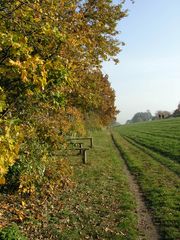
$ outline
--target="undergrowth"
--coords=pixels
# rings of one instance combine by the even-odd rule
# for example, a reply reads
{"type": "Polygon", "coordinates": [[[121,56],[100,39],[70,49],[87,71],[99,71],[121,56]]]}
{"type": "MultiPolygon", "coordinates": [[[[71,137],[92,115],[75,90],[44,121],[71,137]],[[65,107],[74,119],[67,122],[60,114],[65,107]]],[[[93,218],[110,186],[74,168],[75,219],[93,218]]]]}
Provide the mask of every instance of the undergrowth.
{"type": "Polygon", "coordinates": [[[136,204],[132,194],[129,188],[128,180],[123,171],[123,163],[113,145],[110,134],[106,131],[97,131],[93,133],[94,143],[94,147],[88,151],[87,164],[83,164],[81,157],[74,152],[73,155],[69,156],[70,164],[73,169],[73,175],[69,184],[65,189],[54,186],[52,191],[47,186],[48,182],[42,187],[40,192],[30,198],[26,197],[22,198],[17,195],[0,195],[0,199],[2,208],[3,225],[7,226],[12,222],[16,222],[23,233],[24,232],[29,240],[40,239],[53,239],[55,240],[64,239],[68,240],[100,239],[135,240],[140,238],[140,234],[137,229],[137,221],[136,204]]]}

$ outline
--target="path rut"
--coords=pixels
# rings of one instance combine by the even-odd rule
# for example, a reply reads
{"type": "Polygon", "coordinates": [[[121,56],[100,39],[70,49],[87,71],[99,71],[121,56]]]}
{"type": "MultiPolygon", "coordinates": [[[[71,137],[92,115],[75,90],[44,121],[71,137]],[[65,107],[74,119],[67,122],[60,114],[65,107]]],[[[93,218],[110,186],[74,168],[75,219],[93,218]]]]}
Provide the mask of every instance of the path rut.
{"type": "Polygon", "coordinates": [[[138,219],[138,228],[140,235],[140,236],[139,240],[159,240],[160,238],[160,236],[157,229],[152,220],[151,214],[145,204],[142,192],[141,191],[134,176],[132,175],[128,169],[126,162],[123,158],[121,153],[116,145],[112,135],[111,134],[114,146],[121,159],[123,159],[124,163],[124,169],[123,169],[128,178],[130,188],[135,198],[137,208],[136,206],[136,208],[138,219]]]}

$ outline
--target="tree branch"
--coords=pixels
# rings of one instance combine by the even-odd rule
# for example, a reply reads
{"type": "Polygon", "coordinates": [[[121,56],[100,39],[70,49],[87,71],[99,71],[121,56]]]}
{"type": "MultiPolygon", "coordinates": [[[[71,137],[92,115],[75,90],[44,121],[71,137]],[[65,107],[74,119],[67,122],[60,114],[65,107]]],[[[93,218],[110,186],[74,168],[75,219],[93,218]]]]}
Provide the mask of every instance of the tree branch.
{"type": "Polygon", "coordinates": [[[9,52],[12,47],[12,45],[10,46],[6,49],[3,51],[5,51],[3,55],[1,60],[0,61],[0,66],[8,57],[9,52]]]}

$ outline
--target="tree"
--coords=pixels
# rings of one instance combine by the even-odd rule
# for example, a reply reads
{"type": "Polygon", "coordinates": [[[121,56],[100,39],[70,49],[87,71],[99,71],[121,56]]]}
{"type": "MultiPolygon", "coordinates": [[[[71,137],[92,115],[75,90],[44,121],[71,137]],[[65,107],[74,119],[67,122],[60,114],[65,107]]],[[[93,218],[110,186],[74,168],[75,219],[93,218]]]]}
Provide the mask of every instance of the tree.
{"type": "Polygon", "coordinates": [[[177,108],[173,113],[174,118],[175,117],[179,117],[180,115],[180,103],[179,103],[177,108]]]}
{"type": "MultiPolygon", "coordinates": [[[[100,120],[100,124],[106,125],[115,118],[117,112],[114,105],[115,96],[106,76],[101,73],[101,65],[103,60],[113,59],[120,50],[119,42],[115,38],[118,33],[116,29],[117,22],[126,16],[126,13],[122,11],[122,4],[114,5],[111,0],[89,0],[85,1],[81,0],[65,0],[61,1],[57,0],[9,0],[11,1],[2,0],[0,8],[0,90],[2,94],[0,98],[0,116],[2,129],[7,129],[1,132],[1,138],[7,134],[6,130],[9,129],[8,141],[13,143],[17,142],[17,153],[12,162],[14,163],[18,157],[22,162],[27,160],[26,152],[29,152],[29,161],[35,169],[36,164],[34,159],[39,159],[40,166],[34,171],[40,175],[39,169],[43,169],[48,166],[48,161],[47,153],[59,147],[59,143],[63,144],[65,135],[82,134],[86,131],[84,128],[87,114],[95,114],[100,120]],[[37,146],[41,147],[43,143],[44,148],[33,153],[32,147],[37,146]],[[21,139],[12,137],[21,134],[21,139]]],[[[2,141],[0,144],[1,155],[4,160],[6,155],[2,151],[2,141]]],[[[0,176],[4,177],[3,169],[4,167],[2,159],[0,176]]],[[[11,147],[9,153],[14,150],[11,147]]]]}
{"type": "MultiPolygon", "coordinates": [[[[19,105],[18,100],[20,96],[28,96],[46,91],[46,96],[48,89],[51,96],[51,100],[57,102],[57,95],[65,104],[65,99],[69,97],[68,92],[76,90],[78,95],[80,86],[89,73],[101,67],[101,62],[117,54],[119,50],[118,41],[114,38],[118,33],[116,30],[117,21],[123,18],[126,14],[121,9],[121,5],[113,5],[111,1],[107,1],[103,0],[99,1],[53,1],[49,0],[43,1],[28,0],[24,1],[2,1],[2,12],[0,16],[1,22],[1,31],[0,35],[1,41],[0,63],[1,73],[0,77],[1,81],[1,85],[8,96],[8,101],[9,107],[14,102],[14,98],[18,99],[15,105],[19,105]]],[[[86,96],[88,94],[86,89],[86,96]]]]}
{"type": "Polygon", "coordinates": [[[144,121],[148,121],[152,119],[152,116],[149,110],[145,111],[147,112],[139,112],[135,114],[131,120],[132,123],[144,121]]]}

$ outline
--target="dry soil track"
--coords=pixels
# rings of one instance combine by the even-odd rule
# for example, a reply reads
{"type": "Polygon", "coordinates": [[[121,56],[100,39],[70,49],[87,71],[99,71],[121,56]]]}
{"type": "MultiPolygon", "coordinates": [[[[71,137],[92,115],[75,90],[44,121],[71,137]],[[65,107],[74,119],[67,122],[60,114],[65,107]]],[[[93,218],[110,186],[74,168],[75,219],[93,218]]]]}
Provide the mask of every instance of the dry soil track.
{"type": "Polygon", "coordinates": [[[128,178],[129,184],[131,190],[134,195],[137,207],[136,209],[138,217],[138,229],[140,233],[140,238],[138,239],[142,240],[146,239],[147,240],[159,240],[160,238],[158,231],[152,220],[151,214],[146,206],[143,196],[142,192],[141,192],[136,180],[134,176],[129,171],[125,161],[122,156],[121,153],[116,145],[112,135],[112,140],[115,148],[120,157],[120,159],[124,161],[124,169],[123,169],[128,178]]]}

